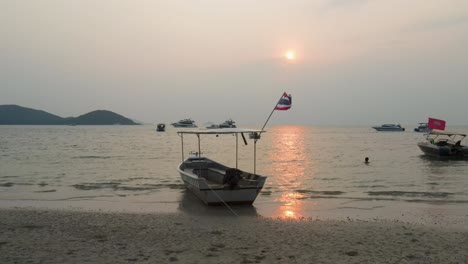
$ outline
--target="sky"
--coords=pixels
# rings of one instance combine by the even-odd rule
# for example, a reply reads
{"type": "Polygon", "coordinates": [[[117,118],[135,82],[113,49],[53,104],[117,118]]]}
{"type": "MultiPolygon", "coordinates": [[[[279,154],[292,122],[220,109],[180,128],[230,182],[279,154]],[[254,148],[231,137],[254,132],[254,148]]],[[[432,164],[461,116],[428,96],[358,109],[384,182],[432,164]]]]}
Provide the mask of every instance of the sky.
{"type": "Polygon", "coordinates": [[[468,0],[288,0],[235,0],[166,0],[79,0],[0,0],[0,104],[15,104],[45,111],[65,117],[76,116],[98,109],[109,110],[146,123],[171,123],[186,118],[192,118],[200,125],[207,122],[220,123],[231,117],[240,125],[262,125],[284,91],[292,95],[292,108],[287,111],[275,111],[268,124],[275,125],[379,125],[385,123],[417,124],[433,117],[446,120],[448,125],[467,125],[468,75],[468,0]]]}

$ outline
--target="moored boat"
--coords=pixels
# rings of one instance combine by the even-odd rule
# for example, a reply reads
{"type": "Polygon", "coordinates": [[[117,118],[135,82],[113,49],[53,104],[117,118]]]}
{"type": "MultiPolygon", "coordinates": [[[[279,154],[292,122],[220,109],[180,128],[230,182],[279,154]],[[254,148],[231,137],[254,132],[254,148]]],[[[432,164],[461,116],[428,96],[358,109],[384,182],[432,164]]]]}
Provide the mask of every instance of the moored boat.
{"type": "Polygon", "coordinates": [[[219,123],[219,128],[236,128],[235,121],[231,120],[233,119],[229,119],[224,122],[220,124],[219,123]]]}
{"type": "Polygon", "coordinates": [[[156,131],[160,132],[164,132],[165,130],[165,125],[164,123],[161,123],[157,124],[157,126],[156,131]]]}
{"type": "Polygon", "coordinates": [[[405,127],[404,129],[399,123],[398,125],[394,124],[384,124],[380,126],[376,126],[372,127],[374,129],[378,131],[393,131],[391,132],[397,131],[395,132],[401,131],[405,131],[405,127]]]}
{"type": "Polygon", "coordinates": [[[432,130],[428,127],[428,123],[419,123],[418,127],[413,130],[416,132],[422,132],[427,133],[431,131],[432,130]]]}
{"type": "Polygon", "coordinates": [[[428,133],[426,137],[426,141],[417,143],[418,147],[427,155],[438,157],[468,157],[468,147],[460,144],[467,135],[462,133],[450,132],[433,129],[432,131],[428,133]]]}
{"type": "Polygon", "coordinates": [[[187,119],[183,119],[175,123],[170,124],[175,127],[182,127],[195,128],[197,127],[195,123],[196,122],[189,118],[187,119]]]}
{"type": "MultiPolygon", "coordinates": [[[[254,159],[254,173],[245,172],[239,169],[237,160],[238,154],[238,136],[240,133],[245,143],[247,143],[244,133],[260,133],[265,131],[251,129],[227,128],[225,129],[195,130],[180,131],[176,132],[181,136],[182,146],[182,161],[177,169],[185,186],[207,205],[238,204],[252,204],[255,200],[262,189],[265,183],[267,177],[256,174],[255,163],[255,156],[254,159]],[[201,135],[224,135],[227,134],[236,135],[236,158],[235,167],[231,167],[224,165],[206,157],[201,157],[200,138],[201,135]],[[183,142],[185,134],[192,134],[197,136],[199,149],[193,156],[184,159],[184,144],[183,142]]],[[[256,147],[256,140],[254,140],[254,150],[256,147]]]]}

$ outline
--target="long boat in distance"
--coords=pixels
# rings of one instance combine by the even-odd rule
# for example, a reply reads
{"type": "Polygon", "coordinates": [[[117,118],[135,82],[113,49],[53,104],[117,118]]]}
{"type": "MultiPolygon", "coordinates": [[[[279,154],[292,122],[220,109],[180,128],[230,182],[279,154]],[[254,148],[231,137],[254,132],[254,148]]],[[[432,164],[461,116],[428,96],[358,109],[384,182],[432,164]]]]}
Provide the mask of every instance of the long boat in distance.
{"type": "Polygon", "coordinates": [[[405,127],[404,129],[399,123],[398,125],[394,124],[384,124],[380,126],[376,126],[372,127],[374,129],[378,131],[389,131],[393,132],[398,131],[405,131],[405,127]]]}
{"type": "Polygon", "coordinates": [[[219,123],[219,128],[236,128],[235,121],[231,120],[233,119],[229,119],[224,122],[220,124],[219,123]]]}
{"type": "Polygon", "coordinates": [[[451,158],[449,157],[458,158],[464,158],[468,157],[468,147],[461,144],[461,143],[466,136],[466,134],[454,132],[451,132],[434,129],[428,133],[426,137],[426,141],[417,143],[418,147],[427,155],[444,158],[451,158]]]}
{"type": "Polygon", "coordinates": [[[229,128],[222,129],[202,129],[179,131],[177,132],[181,139],[182,153],[182,161],[177,168],[183,182],[187,189],[191,191],[201,200],[207,205],[240,204],[252,204],[255,200],[262,189],[265,183],[267,177],[256,174],[256,143],[258,139],[254,139],[254,169],[253,173],[240,170],[238,167],[238,154],[239,136],[240,134],[245,144],[247,144],[247,140],[244,134],[257,133],[259,134],[266,131],[255,129],[229,128]],[[202,156],[200,141],[200,136],[213,137],[219,139],[219,135],[235,135],[236,143],[235,153],[236,153],[235,165],[228,166],[202,156]],[[185,160],[184,153],[184,135],[196,135],[198,140],[198,150],[185,160]]]}

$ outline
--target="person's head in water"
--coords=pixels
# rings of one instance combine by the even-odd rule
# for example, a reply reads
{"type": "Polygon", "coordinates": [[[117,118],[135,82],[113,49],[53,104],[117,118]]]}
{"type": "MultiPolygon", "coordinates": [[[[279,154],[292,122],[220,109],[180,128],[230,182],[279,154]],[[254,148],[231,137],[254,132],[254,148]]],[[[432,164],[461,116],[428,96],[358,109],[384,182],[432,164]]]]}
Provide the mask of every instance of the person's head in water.
{"type": "Polygon", "coordinates": [[[369,158],[367,157],[365,157],[365,163],[369,163],[369,158]]]}

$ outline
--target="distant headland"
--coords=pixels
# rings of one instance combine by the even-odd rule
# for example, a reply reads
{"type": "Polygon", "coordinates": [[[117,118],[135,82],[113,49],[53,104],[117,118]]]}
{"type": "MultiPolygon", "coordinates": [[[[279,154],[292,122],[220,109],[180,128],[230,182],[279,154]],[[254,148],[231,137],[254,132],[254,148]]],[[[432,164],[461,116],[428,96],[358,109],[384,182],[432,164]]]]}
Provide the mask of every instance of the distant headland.
{"type": "Polygon", "coordinates": [[[40,110],[33,109],[15,105],[0,105],[0,125],[141,125],[132,120],[123,116],[107,110],[96,110],[77,117],[69,117],[65,118],[40,110]]]}

